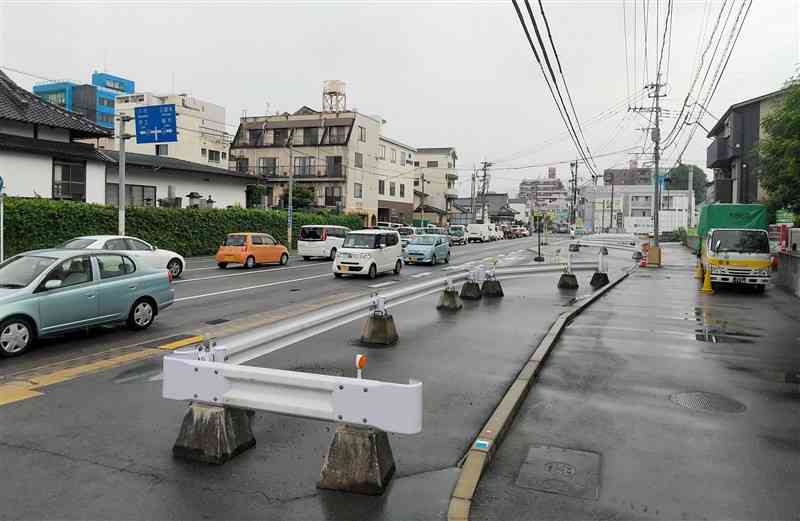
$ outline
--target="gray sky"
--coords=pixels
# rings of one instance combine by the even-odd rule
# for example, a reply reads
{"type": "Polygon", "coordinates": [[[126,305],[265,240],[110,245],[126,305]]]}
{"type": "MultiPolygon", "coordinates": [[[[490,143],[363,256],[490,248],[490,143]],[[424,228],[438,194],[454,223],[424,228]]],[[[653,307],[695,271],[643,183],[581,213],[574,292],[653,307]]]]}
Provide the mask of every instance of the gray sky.
{"type": "MultiPolygon", "coordinates": [[[[103,70],[135,80],[139,91],[168,92],[174,75],[175,89],[226,107],[229,121],[233,126],[245,108],[248,115],[264,114],[268,102],[271,110],[292,111],[303,105],[319,108],[322,80],[338,78],[347,82],[349,107],[386,118],[385,135],[415,146],[455,146],[459,154],[459,166],[470,168],[485,157],[503,167],[545,164],[571,160],[576,154],[531,52],[511,2],[184,2],[13,2],[0,0],[0,65],[51,78],[66,78],[88,83],[92,70],[103,70]]],[[[591,119],[642,88],[642,0],[626,0],[629,63],[626,76],[623,0],[543,0],[552,33],[589,147],[596,154],[618,151],[642,143],[642,131],[648,121],[623,109],[599,120],[591,119]],[[638,20],[637,68],[633,66],[634,3],[638,20]]],[[[708,109],[719,117],[730,104],[775,90],[794,72],[798,57],[798,0],[755,0],[718,90],[708,109]]],[[[710,31],[722,0],[674,0],[674,19],[666,108],[680,108],[695,67],[700,30],[710,31]]],[[[491,190],[515,192],[520,178],[544,175],[546,167],[494,172],[491,190]]],[[[684,161],[703,166],[707,139],[700,129],[684,154],[684,161]]],[[[596,159],[599,169],[624,164],[633,157],[622,153],[596,159]]],[[[653,79],[655,24],[649,30],[650,83],[653,79]]],[[[30,89],[37,79],[9,71],[22,86],[30,89]]],[[[659,4],[662,24],[668,0],[649,0],[652,15],[659,4]]],[[[469,172],[463,171],[458,189],[469,192],[469,172]]],[[[568,165],[558,165],[559,176],[566,180],[568,165]]],[[[715,121],[706,115],[702,122],[708,129],[715,121]]],[[[668,130],[676,120],[664,118],[663,126],[668,130]]],[[[675,147],[664,155],[674,163],[675,147]]]]}

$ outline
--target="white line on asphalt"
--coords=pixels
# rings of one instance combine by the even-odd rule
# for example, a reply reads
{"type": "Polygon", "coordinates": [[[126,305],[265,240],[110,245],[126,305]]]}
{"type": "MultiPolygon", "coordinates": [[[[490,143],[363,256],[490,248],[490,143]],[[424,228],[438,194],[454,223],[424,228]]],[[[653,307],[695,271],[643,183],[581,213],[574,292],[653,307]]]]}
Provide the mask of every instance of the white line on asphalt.
{"type": "Polygon", "coordinates": [[[173,301],[177,303],[184,301],[203,298],[220,295],[250,290],[279,285],[287,284],[325,277],[331,277],[330,273],[323,274],[300,278],[261,284],[226,290],[178,298],[173,301]]]}
{"type": "Polygon", "coordinates": [[[371,285],[367,286],[370,288],[379,288],[384,287],[395,284],[400,281],[389,281],[385,282],[371,285]]]}
{"type": "Polygon", "coordinates": [[[433,273],[431,272],[423,272],[411,276],[411,278],[419,278],[431,275],[433,273]]]}
{"type": "MultiPolygon", "coordinates": [[[[198,267],[194,267],[192,268],[188,267],[183,271],[185,272],[189,272],[207,270],[216,269],[220,269],[216,264],[212,266],[198,267]]],[[[300,259],[300,257],[290,257],[289,259],[291,263],[291,261],[300,259]]]]}
{"type": "Polygon", "coordinates": [[[277,268],[249,270],[233,273],[224,274],[188,279],[182,279],[173,281],[174,284],[186,283],[191,282],[239,276],[248,275],[253,275],[263,273],[270,273],[280,271],[295,269],[305,269],[314,267],[320,265],[307,265],[303,266],[294,266],[277,268]]]}

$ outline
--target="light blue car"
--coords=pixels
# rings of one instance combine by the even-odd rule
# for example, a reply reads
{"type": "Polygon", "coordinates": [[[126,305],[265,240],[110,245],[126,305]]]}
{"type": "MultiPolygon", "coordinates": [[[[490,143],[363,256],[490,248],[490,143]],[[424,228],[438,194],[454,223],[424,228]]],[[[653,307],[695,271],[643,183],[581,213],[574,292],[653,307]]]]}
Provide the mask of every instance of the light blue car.
{"type": "Polygon", "coordinates": [[[438,235],[422,235],[416,237],[409,242],[404,252],[404,260],[405,264],[424,263],[437,264],[442,261],[446,263],[450,262],[450,248],[448,236],[438,235]]]}
{"type": "Polygon", "coordinates": [[[100,250],[61,250],[51,249],[33,251],[17,255],[0,264],[0,356],[7,357],[20,355],[27,350],[37,338],[91,326],[115,322],[126,322],[133,330],[148,329],[159,312],[174,302],[172,275],[168,270],[149,267],[146,261],[130,253],[100,250]]]}

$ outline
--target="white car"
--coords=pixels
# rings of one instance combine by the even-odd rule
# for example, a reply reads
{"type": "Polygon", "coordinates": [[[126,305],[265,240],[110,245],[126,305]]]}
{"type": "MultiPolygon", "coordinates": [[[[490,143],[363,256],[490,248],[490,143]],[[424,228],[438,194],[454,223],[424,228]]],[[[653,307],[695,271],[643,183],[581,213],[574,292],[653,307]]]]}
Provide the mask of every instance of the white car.
{"type": "Polygon", "coordinates": [[[379,273],[388,272],[399,274],[402,267],[402,259],[403,253],[399,233],[394,230],[371,229],[348,232],[343,245],[336,254],[332,268],[335,277],[340,278],[343,274],[366,275],[373,280],[379,273]]]}
{"type": "Polygon", "coordinates": [[[139,258],[151,267],[158,269],[168,269],[172,274],[173,278],[179,278],[185,266],[184,256],[172,251],[159,249],[140,239],[134,237],[113,235],[98,235],[96,236],[87,236],[74,238],[65,242],[61,247],[65,249],[83,249],[112,250],[122,252],[127,252],[139,258]]]}
{"type": "Polygon", "coordinates": [[[344,242],[346,234],[351,230],[347,227],[330,225],[307,225],[301,227],[299,234],[297,246],[298,250],[298,254],[302,256],[304,260],[309,260],[313,257],[326,257],[332,260],[334,259],[338,250],[344,242]]]}
{"type": "Polygon", "coordinates": [[[486,242],[492,240],[491,229],[490,231],[490,224],[472,223],[467,225],[467,238],[468,242],[486,242]]]}

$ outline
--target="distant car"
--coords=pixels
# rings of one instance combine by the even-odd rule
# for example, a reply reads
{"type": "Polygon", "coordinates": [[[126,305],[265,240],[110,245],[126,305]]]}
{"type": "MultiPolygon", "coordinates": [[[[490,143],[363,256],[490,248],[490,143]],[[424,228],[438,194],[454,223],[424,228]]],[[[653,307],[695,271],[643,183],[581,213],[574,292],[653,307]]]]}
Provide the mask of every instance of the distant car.
{"type": "Polygon", "coordinates": [[[404,249],[407,245],[416,235],[415,229],[411,227],[404,226],[396,229],[396,230],[400,235],[401,244],[404,249]]]}
{"type": "Polygon", "coordinates": [[[159,313],[174,302],[171,272],[162,267],[154,268],[141,256],[114,251],[62,249],[51,249],[27,252],[17,255],[0,264],[0,356],[6,357],[22,355],[38,338],[95,325],[126,321],[131,328],[139,330],[148,328],[159,313]]]}
{"type": "Polygon", "coordinates": [[[185,266],[184,257],[174,251],[159,249],[144,241],[135,237],[111,235],[90,236],[78,237],[65,242],[60,248],[72,250],[76,249],[109,250],[124,252],[130,254],[135,254],[150,266],[154,268],[168,269],[172,274],[173,278],[179,278],[185,266]]]}
{"type": "Polygon", "coordinates": [[[568,251],[571,252],[579,252],[580,250],[579,244],[577,243],[570,243],[568,247],[568,251]]]}
{"type": "Polygon", "coordinates": [[[464,225],[451,225],[448,229],[448,235],[451,245],[460,245],[467,244],[467,234],[466,229],[464,225]]]}
{"type": "Polygon", "coordinates": [[[450,263],[450,250],[449,241],[446,236],[434,235],[426,235],[418,237],[411,241],[405,251],[404,259],[407,264],[422,263],[429,263],[434,266],[440,262],[450,263]]]}
{"type": "Polygon", "coordinates": [[[289,258],[288,249],[270,235],[263,233],[256,233],[244,232],[228,234],[217,252],[215,258],[219,268],[224,269],[230,264],[240,264],[249,269],[261,264],[276,263],[283,265],[288,264],[289,258]]]}
{"type": "Polygon", "coordinates": [[[491,230],[489,224],[475,223],[471,223],[467,225],[467,238],[468,242],[486,242],[491,240],[491,230]]]}
{"type": "Polygon", "coordinates": [[[402,268],[402,261],[403,251],[400,242],[400,235],[396,230],[368,229],[348,233],[342,247],[337,253],[332,268],[335,277],[340,278],[343,274],[366,275],[373,280],[380,273],[393,271],[395,274],[399,274],[402,268]]]}
{"type": "Polygon", "coordinates": [[[333,260],[337,251],[343,244],[346,234],[351,230],[347,227],[330,225],[307,225],[301,227],[299,234],[297,246],[298,248],[298,254],[302,256],[304,260],[309,260],[313,257],[326,257],[333,260]]]}

